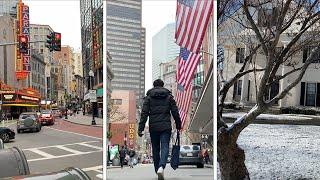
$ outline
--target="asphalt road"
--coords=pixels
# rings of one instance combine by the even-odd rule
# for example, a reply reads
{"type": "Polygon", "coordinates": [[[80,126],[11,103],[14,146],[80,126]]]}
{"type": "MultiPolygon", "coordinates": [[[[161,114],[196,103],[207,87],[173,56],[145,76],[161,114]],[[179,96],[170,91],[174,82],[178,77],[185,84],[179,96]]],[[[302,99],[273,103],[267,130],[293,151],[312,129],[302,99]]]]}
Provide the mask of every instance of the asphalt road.
{"type": "MultiPolygon", "coordinates": [[[[146,164],[148,165],[141,164],[139,164],[133,168],[125,167],[123,169],[119,168],[113,168],[107,169],[107,179],[110,180],[129,180],[127,179],[134,180],[158,180],[157,176],[154,171],[153,166],[152,164],[146,164]]],[[[213,169],[211,168],[205,168],[199,169],[194,166],[181,166],[176,170],[175,171],[171,168],[169,164],[168,163],[164,173],[165,180],[213,180],[213,169]]]]}
{"type": "MultiPolygon", "coordinates": [[[[62,170],[68,167],[76,167],[86,171],[89,176],[93,179],[100,179],[96,177],[98,174],[102,174],[103,155],[102,148],[103,144],[101,134],[102,136],[102,128],[79,125],[67,122],[63,120],[57,119],[55,125],[51,126],[42,126],[42,130],[38,133],[30,133],[28,132],[17,134],[15,140],[4,145],[8,148],[15,146],[23,150],[27,158],[31,174],[54,172],[62,170]],[[101,133],[97,133],[97,131],[101,131],[101,133]]],[[[15,124],[13,124],[8,127],[16,130],[15,124]]]]}

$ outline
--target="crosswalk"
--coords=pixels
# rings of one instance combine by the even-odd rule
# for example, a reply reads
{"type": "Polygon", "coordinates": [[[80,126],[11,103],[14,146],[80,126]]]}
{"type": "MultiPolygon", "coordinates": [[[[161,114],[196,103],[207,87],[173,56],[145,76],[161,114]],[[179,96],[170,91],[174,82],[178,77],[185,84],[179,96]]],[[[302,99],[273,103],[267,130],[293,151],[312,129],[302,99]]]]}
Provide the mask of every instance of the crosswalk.
{"type": "Polygon", "coordinates": [[[47,146],[32,148],[22,149],[25,154],[28,162],[42,161],[45,160],[55,159],[68,157],[75,156],[85,155],[93,153],[102,152],[103,150],[102,146],[99,142],[101,141],[85,141],[87,142],[82,142],[66,144],[59,145],[47,146]]]}

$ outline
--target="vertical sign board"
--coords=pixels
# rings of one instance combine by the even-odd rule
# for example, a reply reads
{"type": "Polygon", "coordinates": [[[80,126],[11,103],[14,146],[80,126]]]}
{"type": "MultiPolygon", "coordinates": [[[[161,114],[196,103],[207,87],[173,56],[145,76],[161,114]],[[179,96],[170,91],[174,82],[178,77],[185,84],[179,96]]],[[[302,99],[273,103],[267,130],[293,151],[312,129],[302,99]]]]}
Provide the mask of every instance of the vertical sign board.
{"type": "MultiPolygon", "coordinates": [[[[21,10],[20,12],[21,7],[19,3],[17,6],[17,17],[18,17],[16,21],[16,41],[19,41],[20,31],[20,26],[21,18],[20,19],[21,10]]],[[[22,63],[21,54],[19,50],[19,44],[17,44],[16,47],[16,72],[18,72],[22,71],[22,65],[21,67],[22,63]]]]}
{"type": "Polygon", "coordinates": [[[134,139],[135,135],[135,124],[129,124],[129,144],[130,146],[134,145],[134,141],[135,137],[134,139]]]}
{"type": "MultiPolygon", "coordinates": [[[[30,39],[30,34],[29,27],[30,29],[29,20],[29,7],[27,5],[23,5],[22,8],[22,27],[21,34],[25,36],[29,41],[30,39]]],[[[30,45],[28,45],[28,49],[26,54],[22,54],[23,66],[23,71],[28,72],[32,71],[31,70],[30,61],[30,45]]]]}

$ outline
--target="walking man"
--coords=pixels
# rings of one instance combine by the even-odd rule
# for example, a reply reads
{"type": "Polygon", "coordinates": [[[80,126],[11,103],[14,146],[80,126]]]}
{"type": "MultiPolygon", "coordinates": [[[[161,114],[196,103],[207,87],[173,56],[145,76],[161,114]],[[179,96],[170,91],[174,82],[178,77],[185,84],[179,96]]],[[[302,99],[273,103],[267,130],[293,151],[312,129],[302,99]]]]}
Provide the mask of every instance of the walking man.
{"type": "Polygon", "coordinates": [[[181,121],[178,109],[175,101],[171,93],[168,89],[164,88],[164,82],[160,79],[156,79],[153,83],[154,88],[150,89],[147,93],[147,95],[144,101],[141,113],[141,118],[139,124],[138,135],[141,137],[143,133],[148,116],[149,118],[149,130],[151,138],[153,158],[155,171],[157,174],[159,180],[164,180],[164,170],[167,162],[169,150],[169,145],[171,134],[172,129],[171,124],[171,113],[174,118],[177,130],[181,130],[181,121]]]}
{"type": "Polygon", "coordinates": [[[129,165],[132,169],[134,165],[134,158],[136,154],[133,148],[130,148],[128,155],[129,153],[129,165]]]}
{"type": "Polygon", "coordinates": [[[126,151],[124,147],[125,146],[122,146],[120,152],[119,150],[120,163],[122,169],[123,167],[124,162],[126,155],[126,151]]]}

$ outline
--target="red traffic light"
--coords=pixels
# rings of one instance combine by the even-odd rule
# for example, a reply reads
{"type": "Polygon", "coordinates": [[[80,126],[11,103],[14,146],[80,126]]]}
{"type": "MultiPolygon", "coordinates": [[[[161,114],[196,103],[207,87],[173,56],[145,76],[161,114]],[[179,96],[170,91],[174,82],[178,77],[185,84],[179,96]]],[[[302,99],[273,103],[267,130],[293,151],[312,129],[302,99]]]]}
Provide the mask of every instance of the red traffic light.
{"type": "Polygon", "coordinates": [[[61,39],[61,34],[59,33],[55,33],[55,38],[57,39],[61,39]]]}
{"type": "Polygon", "coordinates": [[[22,37],[21,35],[19,40],[22,44],[23,43],[27,42],[27,37],[23,36],[22,37]]]}

